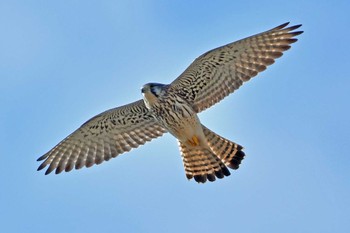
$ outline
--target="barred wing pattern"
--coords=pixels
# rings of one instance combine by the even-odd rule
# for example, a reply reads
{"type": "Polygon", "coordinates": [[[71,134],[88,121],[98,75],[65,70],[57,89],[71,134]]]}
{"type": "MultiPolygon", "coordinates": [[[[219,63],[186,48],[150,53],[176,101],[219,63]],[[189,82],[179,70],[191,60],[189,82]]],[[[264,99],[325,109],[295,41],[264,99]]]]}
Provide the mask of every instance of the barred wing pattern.
{"type": "Polygon", "coordinates": [[[277,27],[265,32],[240,40],[212,50],[200,56],[175,80],[171,83],[171,87],[191,103],[196,112],[202,111],[218,102],[239,88],[245,82],[249,80],[260,72],[266,69],[267,66],[273,64],[275,59],[281,57],[283,53],[291,47],[290,44],[298,41],[294,37],[302,33],[302,31],[293,31],[302,25],[286,27],[289,23],[285,23],[277,27]]]}
{"type": "Polygon", "coordinates": [[[151,116],[142,99],[130,104],[108,110],[94,117],[88,121],[44,155],[39,158],[38,161],[45,160],[39,167],[38,170],[44,169],[48,164],[49,166],[45,174],[48,174],[54,170],[56,174],[60,173],[64,170],[67,172],[74,168],[79,169],[84,166],[89,167],[95,164],[99,164],[110,159],[139,146],[155,138],[160,136],[167,131],[157,123],[153,116],[151,116]]]}

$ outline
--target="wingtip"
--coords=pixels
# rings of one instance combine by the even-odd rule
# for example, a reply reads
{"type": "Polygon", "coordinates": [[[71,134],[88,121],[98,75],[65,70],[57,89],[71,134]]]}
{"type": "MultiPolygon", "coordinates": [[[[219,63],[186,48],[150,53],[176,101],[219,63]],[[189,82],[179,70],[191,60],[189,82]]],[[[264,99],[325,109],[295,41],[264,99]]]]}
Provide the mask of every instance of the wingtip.
{"type": "Polygon", "coordinates": [[[287,23],[284,23],[272,29],[273,30],[277,30],[285,28],[288,24],[289,25],[290,22],[285,22],[287,23]]]}
{"type": "MultiPolygon", "coordinates": [[[[46,175],[50,174],[55,168],[52,166],[52,163],[45,172],[45,176],[46,175]]],[[[38,168],[37,171],[39,171],[45,168],[47,165],[44,161],[38,168]]]]}
{"type": "Polygon", "coordinates": [[[37,171],[39,171],[46,167],[46,165],[47,164],[43,163],[37,168],[37,171]]]}
{"type": "Polygon", "coordinates": [[[305,31],[295,31],[297,32],[293,32],[291,33],[295,36],[297,36],[303,33],[305,31]]]}
{"type": "Polygon", "coordinates": [[[295,30],[301,27],[302,25],[303,24],[299,24],[297,25],[291,26],[285,29],[287,29],[291,31],[295,30]]]}
{"type": "MultiPolygon", "coordinates": [[[[283,30],[281,29],[285,30],[292,31],[297,29],[301,27],[302,25],[303,24],[292,25],[294,26],[287,27],[290,23],[291,22],[287,22],[285,23],[284,23],[272,29],[273,30],[283,30]]],[[[301,31],[299,32],[298,30],[297,34],[298,33],[300,34],[303,33],[303,31],[301,31]]]]}
{"type": "Polygon", "coordinates": [[[53,171],[49,169],[47,169],[45,173],[45,175],[47,175],[51,173],[53,171]]]}
{"type": "Polygon", "coordinates": [[[36,161],[41,161],[45,159],[49,156],[48,153],[45,154],[39,157],[36,161]]]}
{"type": "Polygon", "coordinates": [[[288,22],[281,24],[280,26],[284,28],[285,27],[290,24],[289,20],[288,22]]]}

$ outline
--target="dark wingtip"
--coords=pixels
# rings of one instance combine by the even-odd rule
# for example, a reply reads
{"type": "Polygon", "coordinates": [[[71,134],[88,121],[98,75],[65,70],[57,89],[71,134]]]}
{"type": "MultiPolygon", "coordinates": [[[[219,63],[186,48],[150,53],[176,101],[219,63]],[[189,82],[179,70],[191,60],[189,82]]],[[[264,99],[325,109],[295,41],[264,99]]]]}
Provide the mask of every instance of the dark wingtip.
{"type": "Polygon", "coordinates": [[[39,157],[36,161],[41,161],[47,158],[47,154],[42,155],[44,156],[39,157]]]}
{"type": "MultiPolygon", "coordinates": [[[[280,25],[270,30],[273,30],[271,31],[277,30],[292,31],[297,29],[301,27],[303,25],[301,24],[295,25],[288,27],[286,26],[288,26],[290,22],[286,22],[286,23],[280,25]]],[[[290,33],[296,36],[303,33],[303,31],[298,31],[296,32],[292,32],[290,33]]]]}
{"type": "Polygon", "coordinates": [[[46,165],[47,164],[43,163],[37,168],[37,171],[39,171],[46,167],[46,165]]]}
{"type": "Polygon", "coordinates": [[[55,171],[55,174],[60,174],[64,169],[64,167],[62,166],[58,166],[55,171]]]}
{"type": "Polygon", "coordinates": [[[285,22],[287,23],[284,23],[274,28],[275,29],[282,29],[286,27],[288,25],[289,25],[290,22],[285,22]]]}
{"type": "Polygon", "coordinates": [[[303,31],[298,31],[290,33],[291,34],[294,36],[297,36],[305,32],[303,31]]]}
{"type": "Polygon", "coordinates": [[[51,173],[53,171],[49,169],[47,169],[45,173],[45,175],[47,175],[51,173]]]}
{"type": "MultiPolygon", "coordinates": [[[[282,30],[286,30],[289,32],[287,33],[293,36],[297,36],[305,32],[303,31],[293,31],[301,27],[302,25],[303,24],[299,24],[297,25],[291,26],[287,28],[286,28],[282,30]]],[[[291,43],[293,43],[298,40],[296,38],[294,42],[291,43]]]]}
{"type": "Polygon", "coordinates": [[[285,29],[289,29],[291,31],[301,27],[302,25],[303,24],[299,24],[297,25],[291,26],[285,29]]]}

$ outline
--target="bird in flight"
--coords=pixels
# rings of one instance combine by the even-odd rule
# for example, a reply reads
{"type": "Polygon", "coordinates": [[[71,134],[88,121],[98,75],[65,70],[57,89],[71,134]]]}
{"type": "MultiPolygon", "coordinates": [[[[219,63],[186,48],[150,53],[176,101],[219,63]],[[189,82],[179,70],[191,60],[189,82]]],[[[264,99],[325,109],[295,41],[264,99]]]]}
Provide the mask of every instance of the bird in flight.
{"type": "Polygon", "coordinates": [[[68,172],[75,168],[90,167],[95,164],[100,164],[156,138],[167,132],[171,133],[178,141],[187,179],[193,179],[199,183],[223,178],[230,175],[229,169],[237,169],[245,155],[242,146],[218,135],[203,125],[196,114],[210,107],[238,89],[242,84],[266,69],[266,67],[274,63],[275,59],[281,57],[284,51],[289,49],[291,44],[297,41],[296,36],[300,35],[303,31],[296,31],[301,25],[290,26],[286,23],[272,29],[217,48],[207,52],[197,58],[179,77],[169,84],[149,83],[144,85],[141,90],[144,98],[135,102],[105,111],[89,120],[45,154],[37,160],[43,161],[37,170],[41,170],[48,166],[45,175],[55,171],[56,175],[64,171],[68,172]]]}

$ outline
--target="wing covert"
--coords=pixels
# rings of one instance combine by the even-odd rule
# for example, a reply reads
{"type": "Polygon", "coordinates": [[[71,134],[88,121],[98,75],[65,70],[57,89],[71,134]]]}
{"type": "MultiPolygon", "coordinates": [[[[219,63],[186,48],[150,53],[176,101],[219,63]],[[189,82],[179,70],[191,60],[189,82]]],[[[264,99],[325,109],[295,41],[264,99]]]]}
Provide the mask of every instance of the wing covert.
{"type": "Polygon", "coordinates": [[[294,37],[302,33],[302,31],[293,31],[302,25],[286,27],[289,23],[286,23],[265,32],[222,46],[205,53],[199,57],[176,79],[171,84],[171,88],[186,98],[192,105],[195,111],[200,112],[213,105],[235,91],[245,82],[249,80],[260,72],[266,69],[267,66],[273,64],[275,59],[281,57],[285,51],[291,47],[290,44],[298,41],[294,37]]]}
{"type": "Polygon", "coordinates": [[[95,164],[99,164],[110,159],[115,157],[120,154],[131,150],[155,138],[160,136],[167,131],[161,126],[156,121],[150,114],[148,110],[144,104],[143,99],[130,104],[108,110],[90,119],[79,128],[63,140],[52,149],[38,159],[38,161],[45,160],[39,167],[38,170],[44,169],[48,164],[49,166],[45,174],[48,174],[54,170],[56,174],[60,173],[64,170],[67,172],[74,168],[79,169],[84,166],[89,167],[95,164]]]}

